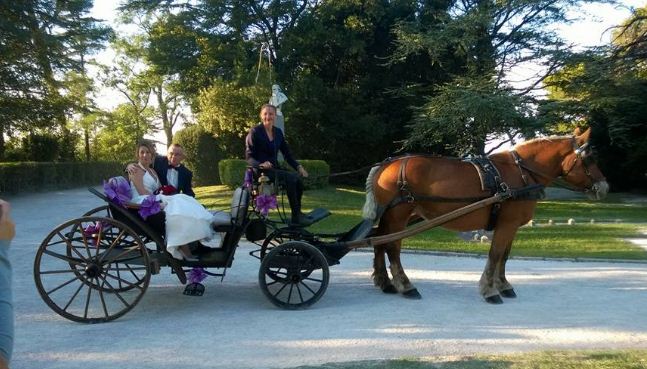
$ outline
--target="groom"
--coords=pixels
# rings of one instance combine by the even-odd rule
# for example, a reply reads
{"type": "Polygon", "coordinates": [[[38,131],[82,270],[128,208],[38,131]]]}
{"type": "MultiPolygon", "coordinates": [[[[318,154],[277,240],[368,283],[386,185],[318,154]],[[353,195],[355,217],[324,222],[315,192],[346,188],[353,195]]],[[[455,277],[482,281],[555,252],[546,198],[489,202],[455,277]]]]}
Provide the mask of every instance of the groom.
{"type": "Polygon", "coordinates": [[[181,145],[177,144],[171,144],[168,149],[166,157],[160,155],[156,155],[153,165],[153,169],[156,171],[163,186],[171,185],[178,191],[175,193],[183,193],[192,197],[196,197],[192,187],[192,172],[181,163],[185,157],[184,151],[181,145]]]}

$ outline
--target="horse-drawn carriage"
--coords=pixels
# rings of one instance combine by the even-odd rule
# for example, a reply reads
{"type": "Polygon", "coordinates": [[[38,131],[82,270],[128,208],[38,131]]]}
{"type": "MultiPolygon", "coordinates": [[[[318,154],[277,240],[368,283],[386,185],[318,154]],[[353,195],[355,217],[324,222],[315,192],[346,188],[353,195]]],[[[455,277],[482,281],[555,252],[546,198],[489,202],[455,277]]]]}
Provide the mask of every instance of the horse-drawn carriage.
{"type": "MultiPolygon", "coordinates": [[[[152,275],[159,273],[162,267],[170,267],[183,284],[198,267],[201,272],[223,277],[231,265],[242,235],[260,247],[249,254],[260,259],[259,284],[264,294],[273,304],[286,309],[306,308],[317,302],[326,291],[329,280],[329,266],[338,264],[343,256],[357,247],[375,247],[374,281],[385,293],[400,292],[415,299],[421,297],[406,276],[400,262],[400,243],[402,239],[439,225],[456,231],[492,227],[495,231],[487,263],[480,282],[481,294],[490,303],[500,303],[501,297],[516,297],[505,277],[505,265],[516,229],[531,219],[537,197],[527,196],[561,176],[576,189],[593,191],[600,198],[608,189],[604,178],[591,158],[587,132],[582,135],[531,141],[508,153],[495,154],[475,172],[476,164],[454,159],[414,155],[389,159],[373,168],[367,180],[367,202],[364,209],[364,219],[350,230],[336,234],[312,234],[306,227],[289,225],[281,215],[278,220],[266,217],[255,201],[260,192],[253,186],[241,186],[233,192],[230,212],[212,227],[222,235],[220,248],[204,248],[198,243],[191,245],[194,252],[200,255],[198,261],[176,260],[165,249],[162,212],[143,220],[132,207],[120,206],[95,189],[89,190],[107,203],[59,226],[45,237],[36,254],[34,272],[37,289],[47,305],[60,315],[74,321],[92,323],[114,320],[131,310],[146,292],[152,275]],[[392,280],[387,276],[384,255],[390,258],[392,280]],[[484,179],[491,178],[494,184],[492,189],[484,187],[484,179]],[[447,179],[448,173],[460,176],[447,179]],[[210,268],[218,272],[205,272],[210,268]]],[[[309,215],[313,223],[330,215],[326,209],[315,209],[309,215]]]]}

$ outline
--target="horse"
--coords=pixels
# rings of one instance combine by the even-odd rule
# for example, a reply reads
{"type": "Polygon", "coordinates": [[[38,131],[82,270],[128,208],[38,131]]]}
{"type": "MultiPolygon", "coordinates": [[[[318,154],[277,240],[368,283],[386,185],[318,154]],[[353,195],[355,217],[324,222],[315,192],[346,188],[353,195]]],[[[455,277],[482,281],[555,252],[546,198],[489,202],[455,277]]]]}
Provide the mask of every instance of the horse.
{"type": "MultiPolygon", "coordinates": [[[[506,280],[505,268],[517,229],[532,220],[537,201],[542,196],[533,196],[533,190],[549,185],[559,177],[574,190],[585,192],[591,199],[598,200],[606,196],[609,186],[595,161],[589,141],[590,128],[582,133],[577,129],[572,136],[556,136],[532,139],[518,144],[510,151],[497,152],[488,156],[490,166],[489,171],[495,174],[497,191],[516,192],[520,195],[473,211],[442,224],[444,228],[455,231],[466,231],[484,229],[494,229],[486,264],[479,282],[479,291],[486,302],[494,304],[504,303],[501,297],[512,298],[517,296],[512,285],[506,280]]],[[[366,181],[366,200],[363,210],[363,218],[379,223],[374,235],[386,235],[401,231],[417,220],[429,220],[493,195],[492,190],[484,187],[482,180],[488,171],[480,170],[472,163],[457,158],[423,155],[406,155],[387,160],[371,169],[366,181]]],[[[402,293],[405,297],[419,299],[421,295],[407,277],[401,263],[401,239],[380,245],[374,245],[374,271],[372,277],[376,286],[386,293],[402,293]],[[385,261],[385,252],[389,259],[392,281],[388,276],[385,261]]]]}

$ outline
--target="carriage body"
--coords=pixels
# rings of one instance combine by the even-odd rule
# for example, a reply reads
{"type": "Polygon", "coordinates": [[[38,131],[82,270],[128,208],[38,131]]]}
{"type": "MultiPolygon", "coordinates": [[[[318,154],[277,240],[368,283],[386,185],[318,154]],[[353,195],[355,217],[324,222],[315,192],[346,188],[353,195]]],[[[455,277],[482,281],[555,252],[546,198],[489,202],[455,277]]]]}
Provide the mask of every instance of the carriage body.
{"type": "MultiPolygon", "coordinates": [[[[328,254],[326,241],[302,227],[294,227],[270,219],[262,215],[255,205],[254,199],[258,192],[249,187],[242,186],[235,189],[232,199],[231,211],[219,222],[211,225],[221,235],[220,248],[207,248],[196,241],[188,245],[199,257],[197,261],[177,260],[166,251],[164,211],[151,215],[144,221],[138,213],[136,206],[123,206],[114,202],[95,189],[88,189],[106,203],[54,228],[41,243],[34,260],[34,278],[39,293],[48,306],[61,316],[74,321],[86,323],[100,323],[117,319],[133,309],[146,291],[152,277],[168,266],[184,285],[196,270],[203,274],[224,277],[227,269],[232,266],[236,250],[243,235],[260,248],[249,253],[260,259],[259,282],[262,291],[274,305],[287,309],[297,309],[309,307],[321,298],[327,288],[329,277],[328,265],[338,264],[341,253],[328,254]]],[[[322,219],[327,211],[316,210],[322,219]]]]}

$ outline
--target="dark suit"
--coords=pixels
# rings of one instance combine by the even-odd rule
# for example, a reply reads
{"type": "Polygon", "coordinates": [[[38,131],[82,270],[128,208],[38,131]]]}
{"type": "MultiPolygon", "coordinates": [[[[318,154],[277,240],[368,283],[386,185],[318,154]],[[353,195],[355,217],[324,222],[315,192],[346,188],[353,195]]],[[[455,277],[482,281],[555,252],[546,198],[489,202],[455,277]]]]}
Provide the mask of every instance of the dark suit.
{"type": "MultiPolygon", "coordinates": [[[[192,172],[183,165],[181,165],[176,169],[178,172],[178,189],[179,193],[182,193],[195,198],[195,194],[192,188],[192,172]]],[[[160,181],[163,185],[168,185],[167,175],[168,171],[168,159],[166,156],[156,155],[153,165],[153,169],[155,170],[159,177],[160,181]]]]}

